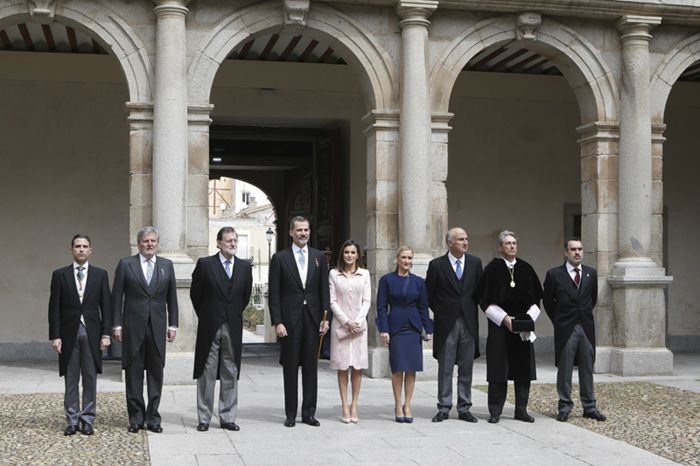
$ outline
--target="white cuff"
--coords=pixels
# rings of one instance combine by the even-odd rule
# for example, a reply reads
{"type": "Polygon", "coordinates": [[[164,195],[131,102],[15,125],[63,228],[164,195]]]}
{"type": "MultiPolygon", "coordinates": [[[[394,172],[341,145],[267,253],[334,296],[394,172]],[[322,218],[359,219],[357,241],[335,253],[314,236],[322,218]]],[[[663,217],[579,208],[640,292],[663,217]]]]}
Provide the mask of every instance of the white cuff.
{"type": "Polygon", "coordinates": [[[519,335],[522,341],[529,341],[533,344],[536,339],[536,336],[534,332],[519,332],[519,335]]]}
{"type": "Polygon", "coordinates": [[[177,331],[178,329],[178,327],[169,326],[168,329],[169,330],[173,331],[177,331]]]}
{"type": "Polygon", "coordinates": [[[503,309],[493,303],[492,305],[489,305],[485,311],[487,318],[497,325],[500,326],[503,320],[507,314],[503,309]]]}
{"type": "Polygon", "coordinates": [[[539,308],[536,304],[533,304],[526,313],[531,317],[533,321],[536,321],[539,316],[541,312],[539,308]]]}

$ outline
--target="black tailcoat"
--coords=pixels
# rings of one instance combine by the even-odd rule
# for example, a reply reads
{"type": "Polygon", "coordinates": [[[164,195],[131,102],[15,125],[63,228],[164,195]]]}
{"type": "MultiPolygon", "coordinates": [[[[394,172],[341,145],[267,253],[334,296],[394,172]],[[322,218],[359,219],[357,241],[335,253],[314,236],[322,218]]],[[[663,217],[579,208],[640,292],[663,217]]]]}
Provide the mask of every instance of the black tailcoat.
{"type": "Polygon", "coordinates": [[[434,315],[433,357],[437,359],[443,345],[454,326],[455,322],[460,315],[464,318],[467,328],[475,343],[475,358],[479,358],[478,301],[476,294],[476,287],[482,275],[482,264],[479,258],[465,253],[462,259],[464,263],[462,279],[458,281],[448,255],[446,254],[432,260],[429,264],[425,280],[429,297],[429,305],[434,315]]]}
{"type": "Polygon", "coordinates": [[[595,269],[581,264],[581,285],[577,287],[568,272],[565,264],[548,270],[545,280],[543,303],[545,310],[554,325],[555,353],[555,363],[558,365],[560,355],[571,335],[576,324],[580,323],[589,341],[595,350],[596,343],[593,310],[596,304],[598,291],[597,280],[597,273],[595,269]]]}
{"type": "Polygon", "coordinates": [[[227,322],[234,347],[235,361],[240,376],[243,322],[243,312],[249,303],[252,287],[252,268],[250,262],[234,256],[233,263],[232,276],[229,280],[218,254],[199,259],[193,272],[190,293],[190,297],[198,320],[193,377],[197,379],[202,375],[211,346],[216,333],[223,323],[227,322]]]}

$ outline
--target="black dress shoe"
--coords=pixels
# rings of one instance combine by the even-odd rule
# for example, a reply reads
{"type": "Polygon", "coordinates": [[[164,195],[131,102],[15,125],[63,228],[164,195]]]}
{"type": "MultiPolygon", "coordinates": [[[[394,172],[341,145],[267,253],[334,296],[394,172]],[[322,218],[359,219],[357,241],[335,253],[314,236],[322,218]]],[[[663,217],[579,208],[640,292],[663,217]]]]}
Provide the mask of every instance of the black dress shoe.
{"type": "Polygon", "coordinates": [[[147,428],[150,431],[156,433],[162,433],[163,431],[162,427],[159,425],[148,425],[147,428]]]}
{"type": "Polygon", "coordinates": [[[500,416],[498,415],[491,415],[488,420],[487,422],[490,423],[494,424],[499,422],[500,418],[500,416]]]}
{"type": "Polygon", "coordinates": [[[474,423],[478,422],[477,418],[476,418],[468,411],[464,411],[466,412],[459,413],[458,419],[468,422],[474,423]]]}
{"type": "Polygon", "coordinates": [[[312,426],[316,427],[320,426],[320,422],[315,418],[314,417],[310,417],[308,418],[302,418],[302,423],[312,426]]]}
{"type": "Polygon", "coordinates": [[[596,409],[583,413],[583,417],[586,418],[594,419],[599,422],[606,421],[607,417],[601,413],[596,409]]]}
{"type": "Polygon", "coordinates": [[[65,436],[70,436],[75,435],[78,429],[78,426],[76,425],[69,425],[65,428],[64,433],[65,436]]]}
{"type": "Polygon", "coordinates": [[[295,427],[296,421],[295,423],[295,419],[291,418],[287,418],[284,423],[284,426],[287,427],[295,427]]]}
{"type": "Polygon", "coordinates": [[[566,422],[568,419],[569,414],[565,412],[561,412],[557,414],[556,420],[562,422],[566,422]]]}
{"type": "Polygon", "coordinates": [[[199,423],[196,428],[196,430],[200,432],[204,432],[208,431],[209,427],[209,424],[207,423],[199,423]]]}
{"type": "Polygon", "coordinates": [[[130,433],[138,433],[141,428],[142,428],[140,425],[136,424],[130,424],[128,431],[130,433]]]}
{"type": "Polygon", "coordinates": [[[514,419],[519,420],[524,422],[533,423],[535,422],[535,419],[526,412],[524,411],[522,412],[515,412],[514,417],[514,419]]]}
{"type": "Polygon", "coordinates": [[[221,426],[222,429],[233,431],[238,431],[241,429],[240,428],[235,422],[231,422],[229,423],[222,423],[221,426]]]}
{"type": "Polygon", "coordinates": [[[83,424],[81,431],[83,435],[93,435],[94,433],[94,429],[92,426],[92,425],[87,424],[83,424]]]}
{"type": "Polygon", "coordinates": [[[432,418],[432,422],[441,422],[448,419],[449,417],[449,413],[447,412],[438,411],[434,417],[432,418]]]}

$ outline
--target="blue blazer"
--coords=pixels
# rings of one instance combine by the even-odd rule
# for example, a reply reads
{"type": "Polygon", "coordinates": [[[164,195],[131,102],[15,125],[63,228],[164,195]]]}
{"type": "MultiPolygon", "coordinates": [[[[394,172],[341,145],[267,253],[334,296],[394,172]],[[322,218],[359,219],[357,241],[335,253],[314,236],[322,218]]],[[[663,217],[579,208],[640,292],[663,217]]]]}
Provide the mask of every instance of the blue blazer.
{"type": "Polygon", "coordinates": [[[385,274],[378,283],[377,308],[377,327],[379,332],[384,332],[394,335],[402,328],[407,321],[418,333],[424,328],[427,334],[433,334],[433,323],[428,314],[428,295],[424,280],[411,273],[407,278],[399,276],[396,272],[385,274]]]}

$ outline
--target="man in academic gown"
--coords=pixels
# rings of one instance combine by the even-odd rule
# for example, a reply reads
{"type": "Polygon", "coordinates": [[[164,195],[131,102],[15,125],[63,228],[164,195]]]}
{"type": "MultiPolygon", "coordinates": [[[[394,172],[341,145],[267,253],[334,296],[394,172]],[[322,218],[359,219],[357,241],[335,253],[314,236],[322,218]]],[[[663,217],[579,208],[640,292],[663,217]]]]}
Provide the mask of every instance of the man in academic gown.
{"type": "Polygon", "coordinates": [[[76,234],[71,241],[71,251],[73,258],[73,264],[53,271],[51,280],[48,312],[49,334],[53,349],[59,354],[59,374],[65,378],[64,410],[68,424],[64,431],[64,435],[74,435],[79,428],[85,436],[94,434],[93,425],[96,413],[96,377],[102,366],[101,351],[110,345],[110,332],[112,316],[108,275],[105,270],[89,264],[88,260],[92,253],[91,239],[86,235],[76,234]],[[82,410],[79,398],[79,382],[82,374],[82,410]]]}
{"type": "Polygon", "coordinates": [[[198,321],[193,378],[197,379],[197,395],[198,431],[207,431],[213,412],[215,385],[218,377],[220,381],[219,408],[219,419],[221,427],[227,430],[238,431],[239,427],[236,423],[238,396],[238,380],[240,376],[243,322],[243,312],[249,303],[252,287],[252,270],[250,262],[235,256],[239,237],[233,227],[227,226],[220,229],[217,235],[217,246],[220,252],[212,256],[199,259],[193,272],[190,292],[190,296],[198,321]]]}
{"type": "Polygon", "coordinates": [[[116,269],[112,295],[114,312],[113,325],[113,334],[116,340],[122,342],[122,366],[125,371],[126,394],[130,433],[136,433],[145,426],[153,433],[162,433],[161,418],[158,410],[163,384],[163,371],[165,363],[166,341],[173,342],[176,337],[178,318],[177,290],[174,268],[170,260],[157,256],[159,233],[154,227],[145,227],[137,232],[138,254],[120,260],[116,269]],[[148,405],[144,404],[143,393],[144,369],[146,373],[148,398],[148,405]]]}
{"type": "Polygon", "coordinates": [[[482,273],[482,264],[480,259],[467,253],[468,247],[468,235],[463,228],[451,228],[446,235],[446,241],[449,251],[443,256],[433,259],[429,264],[426,276],[426,285],[429,296],[429,305],[434,315],[433,355],[438,361],[438,410],[431,422],[441,422],[449,418],[449,412],[452,406],[452,384],[454,365],[458,365],[457,398],[458,419],[470,422],[478,422],[471,412],[471,386],[474,359],[479,356],[478,305],[475,289],[482,273]]]}
{"type": "Polygon", "coordinates": [[[319,426],[320,422],[315,418],[317,399],[317,350],[320,335],[324,335],[328,329],[328,321],[323,319],[324,312],[328,312],[330,308],[328,269],[323,253],[307,245],[310,234],[310,228],[308,220],[302,217],[295,217],[290,222],[289,234],[293,242],[292,247],[279,251],[272,256],[269,272],[269,305],[271,320],[280,344],[280,359],[283,369],[286,420],[283,424],[287,427],[295,427],[298,403],[298,372],[301,365],[303,390],[301,416],[302,423],[312,426],[319,426]]]}
{"type": "Polygon", "coordinates": [[[526,422],[534,422],[534,418],[527,413],[527,407],[531,380],[536,380],[536,371],[533,345],[534,331],[516,331],[520,328],[534,328],[534,322],[540,314],[538,305],[542,297],[542,288],[536,272],[528,263],[517,257],[517,240],[514,233],[506,230],[500,233],[498,239],[500,255],[487,265],[477,288],[480,305],[488,319],[488,333],[486,350],[487,360],[488,402],[490,415],[488,423],[499,423],[506,397],[508,380],[514,380],[515,390],[515,409],[514,418],[526,422]]]}
{"type": "Polygon", "coordinates": [[[548,270],[544,284],[544,307],[554,326],[555,352],[555,362],[558,368],[557,377],[557,389],[559,397],[557,421],[567,421],[573,407],[571,396],[573,366],[578,364],[580,395],[584,417],[605,421],[607,417],[598,411],[593,386],[593,373],[595,357],[595,328],[593,312],[597,298],[597,274],[595,269],[582,264],[583,256],[583,244],[579,238],[570,238],[565,245],[566,262],[562,265],[548,270]]]}

